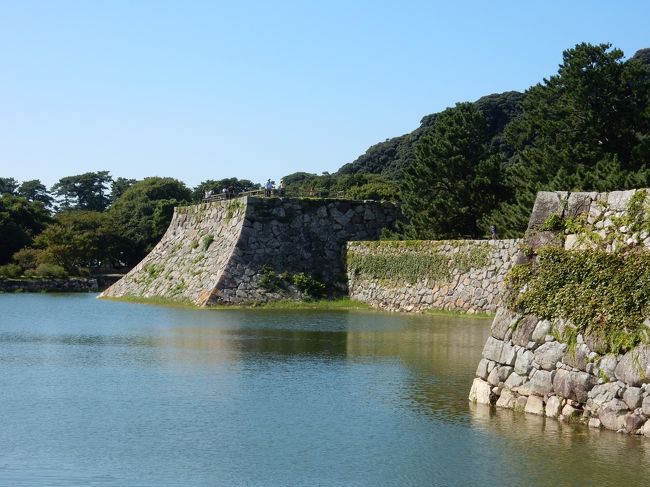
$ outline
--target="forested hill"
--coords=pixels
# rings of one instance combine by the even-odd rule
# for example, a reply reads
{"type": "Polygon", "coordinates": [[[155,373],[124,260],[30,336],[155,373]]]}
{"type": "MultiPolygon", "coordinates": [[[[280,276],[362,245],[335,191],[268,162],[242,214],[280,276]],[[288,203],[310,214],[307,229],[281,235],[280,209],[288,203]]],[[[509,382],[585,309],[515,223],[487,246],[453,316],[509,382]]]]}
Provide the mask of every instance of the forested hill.
{"type": "MultiPolygon", "coordinates": [[[[434,113],[423,117],[418,128],[407,134],[389,139],[371,146],[365,153],[352,162],[344,165],[337,171],[336,175],[364,173],[382,174],[391,179],[396,179],[399,173],[415,156],[415,147],[422,136],[430,132],[439,113],[434,113]]],[[[502,139],[502,133],[505,126],[521,112],[521,104],[525,94],[515,91],[510,91],[502,93],[489,95],[482,97],[473,103],[485,116],[488,122],[492,141],[500,149],[507,151],[502,139]]]]}

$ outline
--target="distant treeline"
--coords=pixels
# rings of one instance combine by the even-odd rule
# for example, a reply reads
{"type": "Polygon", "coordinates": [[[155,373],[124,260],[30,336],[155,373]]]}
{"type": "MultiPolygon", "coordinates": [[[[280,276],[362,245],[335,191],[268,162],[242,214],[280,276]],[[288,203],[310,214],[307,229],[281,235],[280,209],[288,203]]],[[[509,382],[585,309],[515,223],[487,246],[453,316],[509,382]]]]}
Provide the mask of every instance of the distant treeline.
{"type": "MultiPolygon", "coordinates": [[[[627,61],[622,51],[607,44],[594,45],[582,43],[564,52],[558,72],[526,91],[490,95],[471,103],[466,102],[422,119],[420,127],[410,133],[372,146],[366,153],[334,174],[295,173],[284,177],[286,194],[400,201],[406,218],[399,230],[387,238],[431,239],[486,236],[494,224],[502,237],[520,236],[525,228],[537,190],[606,191],[650,186],[650,49],[642,49],[627,61]]],[[[238,192],[259,188],[259,184],[235,178],[205,181],[192,190],[176,179],[155,177],[137,181],[119,177],[114,180],[106,170],[61,178],[49,191],[38,179],[19,183],[11,177],[0,178],[0,263],[0,275],[78,273],[85,269],[133,266],[156,244],[169,224],[174,206],[200,201],[206,191],[219,192],[229,187],[238,192]]]]}
{"type": "Polygon", "coordinates": [[[113,179],[106,170],[61,178],[49,191],[39,180],[19,182],[7,176],[0,179],[0,276],[10,277],[27,276],[59,276],[82,273],[100,269],[113,269],[135,265],[154,247],[169,225],[175,206],[201,201],[207,191],[220,192],[225,188],[233,192],[247,191],[260,188],[259,184],[235,178],[204,181],[192,190],[182,182],[172,178],[150,177],[139,181],[122,178],[113,179]]]}

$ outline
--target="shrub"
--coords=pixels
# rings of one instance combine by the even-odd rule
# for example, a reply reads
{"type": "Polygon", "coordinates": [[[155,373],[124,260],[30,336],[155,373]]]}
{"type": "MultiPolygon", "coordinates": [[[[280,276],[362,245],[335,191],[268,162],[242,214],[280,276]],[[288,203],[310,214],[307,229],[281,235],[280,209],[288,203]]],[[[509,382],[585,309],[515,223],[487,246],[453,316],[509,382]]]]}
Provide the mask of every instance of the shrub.
{"type": "Polygon", "coordinates": [[[64,278],[68,276],[67,271],[61,266],[54,264],[43,263],[38,266],[34,271],[36,276],[41,277],[64,278]]]}
{"type": "Polygon", "coordinates": [[[0,276],[7,278],[17,278],[21,276],[23,272],[22,266],[15,264],[8,264],[0,266],[0,276]]]}
{"type": "Polygon", "coordinates": [[[203,249],[204,251],[208,249],[214,240],[214,236],[212,235],[207,235],[203,237],[203,242],[202,240],[203,245],[203,249]]]}
{"type": "Polygon", "coordinates": [[[324,294],[326,287],[324,283],[305,273],[299,273],[292,276],[291,280],[293,285],[301,292],[311,297],[316,298],[320,297],[324,294]]]}
{"type": "Polygon", "coordinates": [[[35,269],[38,264],[39,255],[41,254],[41,251],[28,247],[27,247],[20,250],[13,254],[12,259],[13,261],[24,269],[35,269]]]}

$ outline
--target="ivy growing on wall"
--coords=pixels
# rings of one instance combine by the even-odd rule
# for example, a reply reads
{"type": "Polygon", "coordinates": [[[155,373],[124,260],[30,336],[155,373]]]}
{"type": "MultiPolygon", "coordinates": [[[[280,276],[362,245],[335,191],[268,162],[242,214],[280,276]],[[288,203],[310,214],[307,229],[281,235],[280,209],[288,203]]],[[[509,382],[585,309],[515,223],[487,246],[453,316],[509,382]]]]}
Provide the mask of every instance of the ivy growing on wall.
{"type": "Polygon", "coordinates": [[[511,308],[523,313],[532,313],[544,319],[566,319],[573,325],[572,334],[594,335],[604,340],[614,353],[628,350],[639,343],[650,341],[650,253],[640,244],[650,230],[650,203],[647,191],[638,189],[631,198],[624,212],[615,213],[608,210],[605,202],[600,202],[601,212],[589,224],[586,213],[565,219],[557,213],[550,215],[544,224],[544,230],[554,230],[562,234],[575,235],[577,250],[552,247],[541,248],[531,254],[528,264],[514,266],[506,278],[507,292],[506,301],[511,308]],[[607,227],[596,230],[598,222],[607,222],[607,227]]]}
{"type": "Polygon", "coordinates": [[[440,242],[414,241],[380,241],[364,243],[370,252],[349,250],[347,257],[348,270],[355,276],[364,279],[377,279],[397,283],[403,282],[411,284],[427,279],[442,283],[449,280],[454,270],[467,272],[473,268],[481,268],[488,265],[493,248],[486,243],[468,245],[452,242],[446,244],[458,247],[457,251],[453,253],[442,249],[444,243],[440,242]]]}

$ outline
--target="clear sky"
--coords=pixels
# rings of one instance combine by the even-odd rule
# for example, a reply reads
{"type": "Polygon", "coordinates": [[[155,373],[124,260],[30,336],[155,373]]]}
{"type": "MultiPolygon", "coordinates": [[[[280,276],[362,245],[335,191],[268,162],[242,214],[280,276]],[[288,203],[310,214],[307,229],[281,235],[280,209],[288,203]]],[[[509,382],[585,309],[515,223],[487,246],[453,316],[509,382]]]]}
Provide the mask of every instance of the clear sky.
{"type": "Polygon", "coordinates": [[[361,154],[372,144],[413,130],[424,115],[494,92],[523,90],[555,72],[563,51],[579,42],[610,42],[630,56],[639,48],[650,47],[650,2],[645,1],[484,1],[295,1],[127,1],[0,0],[0,176],[41,180],[49,186],[63,176],[108,169],[114,177],[140,178],[153,175],[178,177],[192,187],[203,180],[236,176],[260,182],[298,171],[332,172],[361,154]]]}

